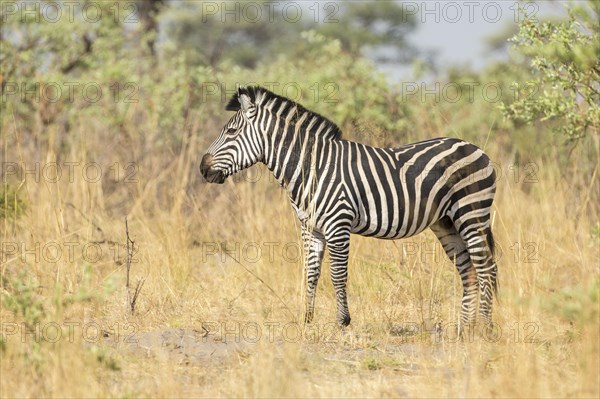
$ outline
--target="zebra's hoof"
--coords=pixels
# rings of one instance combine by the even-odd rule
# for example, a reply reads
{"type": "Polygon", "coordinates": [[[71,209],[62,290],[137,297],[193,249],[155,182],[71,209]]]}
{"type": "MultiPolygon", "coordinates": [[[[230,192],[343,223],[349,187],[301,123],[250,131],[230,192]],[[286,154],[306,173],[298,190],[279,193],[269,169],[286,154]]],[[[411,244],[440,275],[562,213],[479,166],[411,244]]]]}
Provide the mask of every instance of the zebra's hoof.
{"type": "Polygon", "coordinates": [[[304,321],[306,324],[310,324],[312,322],[314,314],[313,312],[306,312],[305,314],[304,321]]]}
{"type": "Polygon", "coordinates": [[[351,321],[351,320],[350,316],[346,316],[342,318],[337,320],[338,324],[342,327],[345,327],[349,325],[351,321]]]}

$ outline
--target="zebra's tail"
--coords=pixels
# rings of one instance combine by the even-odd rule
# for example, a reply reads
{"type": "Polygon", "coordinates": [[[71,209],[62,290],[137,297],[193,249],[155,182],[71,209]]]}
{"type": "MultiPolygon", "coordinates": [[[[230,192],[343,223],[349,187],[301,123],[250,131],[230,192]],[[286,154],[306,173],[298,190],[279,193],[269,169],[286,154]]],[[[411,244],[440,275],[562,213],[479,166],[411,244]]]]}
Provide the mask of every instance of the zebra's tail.
{"type": "Polygon", "coordinates": [[[498,269],[495,257],[495,241],[490,227],[487,231],[487,238],[488,246],[490,250],[492,256],[492,260],[494,267],[492,271],[493,280],[492,285],[494,295],[498,300],[498,269]]]}

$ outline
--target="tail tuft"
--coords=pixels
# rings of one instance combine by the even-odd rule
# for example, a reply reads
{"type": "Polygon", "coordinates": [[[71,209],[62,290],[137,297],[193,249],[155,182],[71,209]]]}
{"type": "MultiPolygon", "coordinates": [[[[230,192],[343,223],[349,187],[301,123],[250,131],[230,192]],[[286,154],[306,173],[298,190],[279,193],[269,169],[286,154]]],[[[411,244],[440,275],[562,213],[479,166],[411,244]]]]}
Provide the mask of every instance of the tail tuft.
{"type": "Polygon", "coordinates": [[[491,229],[488,229],[487,234],[487,238],[488,246],[491,252],[492,258],[493,263],[494,261],[494,268],[492,271],[493,280],[492,282],[492,286],[494,293],[494,295],[497,299],[498,287],[498,280],[497,265],[494,258],[495,258],[495,243],[493,235],[491,229]]]}

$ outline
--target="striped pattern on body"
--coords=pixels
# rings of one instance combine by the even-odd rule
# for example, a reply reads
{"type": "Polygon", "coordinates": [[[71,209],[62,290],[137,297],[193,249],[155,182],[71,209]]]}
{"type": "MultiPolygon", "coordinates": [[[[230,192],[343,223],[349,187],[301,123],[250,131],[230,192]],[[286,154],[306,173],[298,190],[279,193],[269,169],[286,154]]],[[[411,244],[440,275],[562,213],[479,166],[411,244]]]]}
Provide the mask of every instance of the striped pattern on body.
{"type": "Polygon", "coordinates": [[[378,148],[342,139],[340,130],[334,123],[290,100],[258,87],[238,88],[226,109],[236,111],[202,159],[201,170],[208,182],[223,183],[227,177],[258,162],[263,162],[289,194],[290,201],[301,223],[306,260],[307,296],[306,321],[313,318],[315,296],[324,250],[328,249],[331,262],[331,277],[336,291],[338,324],[347,325],[350,321],[346,295],[350,233],[390,240],[409,237],[430,228],[440,241],[449,258],[455,263],[463,284],[461,325],[475,322],[477,296],[480,292],[479,313],[485,322],[491,322],[493,293],[496,289],[497,267],[493,257],[493,240],[490,225],[490,213],[495,191],[495,173],[486,154],[473,144],[455,138],[437,138],[393,148],[378,148]]]}

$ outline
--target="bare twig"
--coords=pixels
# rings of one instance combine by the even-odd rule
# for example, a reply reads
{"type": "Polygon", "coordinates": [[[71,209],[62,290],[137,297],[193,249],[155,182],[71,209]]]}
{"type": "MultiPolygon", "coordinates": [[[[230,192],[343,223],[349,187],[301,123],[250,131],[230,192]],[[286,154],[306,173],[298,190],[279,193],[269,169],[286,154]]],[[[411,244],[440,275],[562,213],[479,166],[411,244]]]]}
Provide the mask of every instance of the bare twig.
{"type": "Polygon", "coordinates": [[[134,313],[135,307],[139,293],[140,293],[142,288],[145,281],[145,278],[141,278],[143,279],[138,280],[130,303],[131,312],[134,313]]]}
{"type": "Polygon", "coordinates": [[[126,287],[129,293],[130,283],[129,284],[130,277],[130,271],[132,260],[135,243],[130,237],[128,227],[128,223],[127,218],[125,218],[126,236],[126,251],[127,255],[126,262],[126,287]]]}
{"type": "Polygon", "coordinates": [[[126,250],[127,254],[126,259],[126,287],[128,303],[132,314],[134,313],[137,300],[145,281],[145,278],[140,278],[137,282],[132,296],[130,285],[130,273],[132,261],[135,251],[135,243],[130,237],[128,227],[128,223],[127,218],[125,218],[126,236],[126,250]]]}

